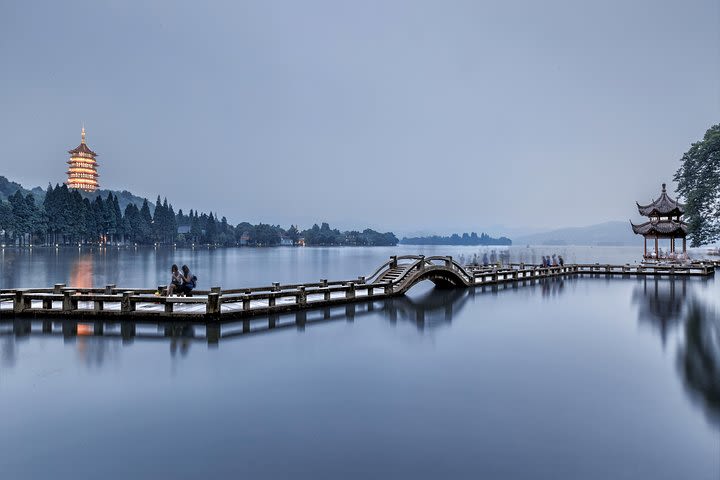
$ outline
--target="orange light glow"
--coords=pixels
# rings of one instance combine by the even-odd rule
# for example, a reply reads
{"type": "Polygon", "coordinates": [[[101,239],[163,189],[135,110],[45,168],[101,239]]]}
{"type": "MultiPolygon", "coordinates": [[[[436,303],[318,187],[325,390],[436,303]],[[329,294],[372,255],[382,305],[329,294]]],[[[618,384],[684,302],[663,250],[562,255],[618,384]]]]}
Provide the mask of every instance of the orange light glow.
{"type": "Polygon", "coordinates": [[[93,329],[92,325],[84,324],[78,324],[77,327],[77,335],[80,336],[91,336],[93,333],[93,329]]]}

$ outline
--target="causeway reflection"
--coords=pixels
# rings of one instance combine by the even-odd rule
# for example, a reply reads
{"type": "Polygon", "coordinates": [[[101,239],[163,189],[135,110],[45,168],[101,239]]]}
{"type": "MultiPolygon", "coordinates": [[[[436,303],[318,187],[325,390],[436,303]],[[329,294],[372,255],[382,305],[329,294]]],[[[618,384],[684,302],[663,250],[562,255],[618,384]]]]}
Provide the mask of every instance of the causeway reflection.
{"type": "MultiPolygon", "coordinates": [[[[55,337],[70,345],[75,345],[83,362],[89,366],[101,365],[106,354],[119,346],[127,346],[137,342],[167,342],[171,356],[187,355],[193,343],[205,343],[214,348],[221,343],[252,335],[266,334],[287,329],[302,331],[311,326],[331,322],[353,322],[364,317],[376,315],[390,323],[411,326],[420,333],[450,325],[454,317],[477,295],[497,294],[506,290],[514,290],[523,285],[534,285],[538,288],[535,292],[547,298],[562,294],[565,284],[576,279],[551,279],[529,280],[515,284],[480,287],[473,289],[441,289],[433,288],[421,294],[367,302],[359,302],[335,307],[311,309],[297,312],[256,317],[243,320],[201,323],[193,322],[157,322],[150,320],[132,321],[33,319],[0,319],[0,360],[3,366],[14,366],[18,346],[29,337],[55,337]]],[[[89,269],[78,269],[85,272],[89,269]]]]}
{"type": "MultiPolygon", "coordinates": [[[[0,319],[0,364],[7,368],[16,364],[18,348],[32,336],[55,337],[76,348],[81,361],[89,367],[100,367],[106,359],[113,357],[119,349],[137,342],[165,343],[171,356],[186,357],[195,345],[205,344],[215,349],[222,344],[248,336],[270,334],[277,331],[292,329],[300,331],[329,322],[350,322],[374,315],[387,320],[388,324],[409,326],[420,333],[450,326],[454,318],[478,295],[497,294],[522,287],[521,283],[472,289],[431,289],[419,295],[367,302],[219,323],[115,322],[100,321],[0,319]]],[[[683,278],[671,279],[644,278],[637,281],[632,291],[632,303],[638,306],[638,323],[651,328],[665,347],[671,334],[677,333],[679,341],[677,356],[678,373],[687,393],[694,403],[700,406],[710,422],[720,429],[720,315],[712,298],[697,293],[712,291],[708,287],[712,280],[683,278]]],[[[570,277],[535,281],[534,293],[546,298],[562,295],[568,285],[579,280],[570,277]]]]}

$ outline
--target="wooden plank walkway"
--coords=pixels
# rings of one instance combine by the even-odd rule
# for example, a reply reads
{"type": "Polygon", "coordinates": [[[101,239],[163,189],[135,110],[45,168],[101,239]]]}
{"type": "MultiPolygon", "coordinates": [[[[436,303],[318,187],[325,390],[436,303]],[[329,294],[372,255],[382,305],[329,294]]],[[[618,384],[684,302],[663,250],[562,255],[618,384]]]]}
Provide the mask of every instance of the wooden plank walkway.
{"type": "Polygon", "coordinates": [[[513,264],[502,267],[461,266],[450,257],[394,256],[369,276],[345,281],[322,281],[314,283],[263,286],[239,289],[225,289],[214,287],[208,291],[197,291],[193,297],[168,297],[155,294],[165,288],[117,288],[114,284],[101,288],[72,288],[60,283],[51,288],[0,290],[0,314],[36,318],[54,316],[89,318],[110,318],[133,320],[160,318],[167,320],[206,322],[353,303],[402,295],[419,282],[429,280],[442,287],[469,288],[489,286],[517,282],[521,284],[540,279],[570,275],[617,276],[714,276],[716,262],[695,263],[684,265],[665,264],[647,265],[573,264],[560,267],[546,267],[524,264],[513,264]]]}

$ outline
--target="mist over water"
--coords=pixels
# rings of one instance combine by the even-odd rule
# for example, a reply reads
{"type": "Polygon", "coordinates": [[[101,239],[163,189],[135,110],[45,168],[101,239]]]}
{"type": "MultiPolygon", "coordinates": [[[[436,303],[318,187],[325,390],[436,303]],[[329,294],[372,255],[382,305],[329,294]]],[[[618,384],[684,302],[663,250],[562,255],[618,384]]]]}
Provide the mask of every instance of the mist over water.
{"type": "MultiPolygon", "coordinates": [[[[716,479],[720,473],[720,288],[714,279],[569,277],[486,289],[439,290],[421,284],[404,297],[223,324],[218,337],[212,325],[103,323],[101,329],[91,322],[0,319],[0,408],[6,413],[0,433],[0,469],[7,478],[67,477],[142,478],[244,476],[251,478],[668,478],[716,479]]],[[[61,250],[5,251],[0,274],[2,288],[56,283],[149,286],[164,280],[169,263],[189,263],[206,287],[214,284],[235,286],[284,281],[351,278],[369,273],[391,254],[413,253],[467,255],[478,250],[446,247],[439,249],[273,249],[94,251],[61,250]]],[[[619,248],[558,250],[537,248],[537,255],[559,253],[576,261],[632,262],[639,250],[619,248]]],[[[529,252],[512,247],[512,259],[529,252]]]]}

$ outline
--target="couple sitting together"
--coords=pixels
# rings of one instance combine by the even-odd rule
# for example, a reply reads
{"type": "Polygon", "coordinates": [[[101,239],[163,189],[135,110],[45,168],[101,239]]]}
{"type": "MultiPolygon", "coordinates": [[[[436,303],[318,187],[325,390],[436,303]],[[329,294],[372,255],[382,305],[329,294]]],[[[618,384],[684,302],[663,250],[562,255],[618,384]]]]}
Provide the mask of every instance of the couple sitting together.
{"type": "Polygon", "coordinates": [[[187,265],[182,265],[182,273],[174,263],[171,268],[171,282],[167,290],[167,297],[174,295],[172,294],[190,296],[192,291],[196,287],[197,277],[191,273],[187,265]]]}

